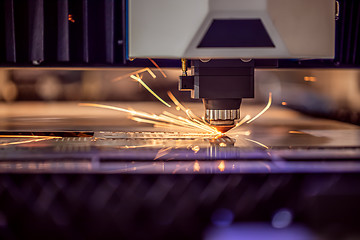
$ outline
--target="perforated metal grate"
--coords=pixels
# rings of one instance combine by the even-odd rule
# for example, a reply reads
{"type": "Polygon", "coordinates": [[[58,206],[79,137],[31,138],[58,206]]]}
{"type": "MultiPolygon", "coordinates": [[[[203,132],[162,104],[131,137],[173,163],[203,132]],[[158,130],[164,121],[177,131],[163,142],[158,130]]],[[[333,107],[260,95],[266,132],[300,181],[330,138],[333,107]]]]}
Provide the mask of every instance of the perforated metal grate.
{"type": "Polygon", "coordinates": [[[293,212],[295,221],[303,223],[326,235],[328,230],[323,227],[337,222],[341,234],[354,234],[347,229],[353,229],[360,209],[355,200],[360,200],[359,191],[349,185],[357,186],[360,180],[359,176],[340,175],[221,175],[96,175],[0,175],[0,238],[44,238],[59,239],[63,238],[78,239],[112,238],[121,239],[165,238],[178,239],[199,239],[207,227],[212,225],[211,218],[215,210],[225,208],[233,212],[235,217],[234,221],[248,222],[259,221],[270,222],[272,215],[277,209],[285,207],[293,212]],[[342,209],[344,211],[333,211],[332,208],[342,209]]]}

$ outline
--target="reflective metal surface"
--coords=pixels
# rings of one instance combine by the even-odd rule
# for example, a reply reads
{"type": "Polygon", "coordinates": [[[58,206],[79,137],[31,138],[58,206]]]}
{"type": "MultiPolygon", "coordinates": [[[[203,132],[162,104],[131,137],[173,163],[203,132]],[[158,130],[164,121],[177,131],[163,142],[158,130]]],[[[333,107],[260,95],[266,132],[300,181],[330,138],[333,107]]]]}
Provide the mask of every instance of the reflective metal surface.
{"type": "MultiPolygon", "coordinates": [[[[309,118],[287,109],[273,108],[253,123],[239,128],[220,138],[208,133],[160,128],[155,128],[148,124],[140,124],[127,119],[125,114],[102,109],[82,108],[74,104],[50,106],[58,109],[58,115],[54,109],[49,115],[49,105],[34,106],[19,116],[19,109],[26,109],[26,106],[17,105],[1,111],[8,111],[8,118],[2,118],[1,125],[4,130],[0,134],[0,172],[83,172],[140,173],[271,173],[314,172],[360,172],[360,129],[356,126],[328,120],[309,118]],[[83,118],[75,117],[82,113],[83,118]]],[[[149,109],[155,113],[164,110],[158,103],[138,103],[133,109],[149,109]]],[[[262,106],[246,106],[242,112],[254,115],[262,106]]],[[[193,104],[189,107],[195,111],[202,111],[200,104],[193,104]]]]}

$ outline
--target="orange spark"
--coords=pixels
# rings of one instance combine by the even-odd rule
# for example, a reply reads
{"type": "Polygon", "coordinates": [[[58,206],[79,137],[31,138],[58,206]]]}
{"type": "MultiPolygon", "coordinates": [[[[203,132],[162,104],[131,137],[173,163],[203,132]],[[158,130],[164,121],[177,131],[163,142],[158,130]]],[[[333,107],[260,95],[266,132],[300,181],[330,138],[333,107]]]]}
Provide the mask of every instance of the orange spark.
{"type": "Polygon", "coordinates": [[[304,81],[309,82],[316,82],[317,80],[317,78],[312,76],[305,76],[304,79],[304,81]]]}
{"type": "Polygon", "coordinates": [[[202,119],[195,115],[191,110],[187,108],[177,100],[175,96],[169,91],[167,92],[169,97],[172,100],[176,106],[176,109],[179,110],[181,109],[184,113],[185,112],[189,119],[194,122],[206,129],[211,131],[219,135],[221,135],[223,134],[214,127],[210,125],[202,119]]]}
{"type": "Polygon", "coordinates": [[[194,151],[196,154],[200,149],[200,147],[199,146],[195,146],[191,148],[193,152],[194,151]]]}
{"type": "Polygon", "coordinates": [[[33,139],[31,140],[20,141],[5,143],[1,143],[0,146],[16,145],[22,144],[29,143],[37,142],[46,140],[48,139],[33,139]]]}
{"type": "Polygon", "coordinates": [[[212,134],[217,134],[217,132],[211,127],[200,122],[188,119],[168,113],[166,111],[159,115],[151,114],[143,112],[139,112],[134,110],[126,109],[107,105],[88,103],[80,103],[79,106],[86,106],[102,108],[114,110],[123,112],[131,114],[133,117],[131,119],[140,122],[144,122],[159,125],[165,126],[169,125],[173,127],[175,125],[181,127],[186,127],[187,129],[191,128],[205,131],[212,134]]]}
{"type": "Polygon", "coordinates": [[[0,138],[61,138],[63,137],[49,136],[45,136],[29,135],[0,135],[0,138]]]}
{"type": "Polygon", "coordinates": [[[131,73],[120,76],[113,79],[112,82],[114,82],[118,81],[127,77],[130,77],[131,75],[135,75],[140,73],[147,72],[151,75],[152,78],[156,78],[156,76],[150,68],[147,67],[133,72],[131,72],[131,73]]]}
{"type": "Polygon", "coordinates": [[[199,172],[200,170],[200,166],[198,161],[196,160],[193,167],[193,171],[195,172],[199,172]]]}
{"type": "Polygon", "coordinates": [[[175,97],[169,90],[167,93],[169,97],[174,103],[177,107],[177,109],[181,110],[180,109],[186,113],[187,109],[187,108],[184,107],[175,97]]]}
{"type": "Polygon", "coordinates": [[[221,161],[218,166],[218,168],[222,173],[225,169],[225,162],[223,161],[221,161]]]}
{"type": "Polygon", "coordinates": [[[148,58],[152,63],[161,73],[164,77],[165,78],[167,78],[166,74],[164,72],[154,60],[150,58],[148,58]]]}
{"type": "Polygon", "coordinates": [[[234,130],[242,125],[251,118],[250,115],[247,115],[237,123],[236,124],[233,128],[228,131],[227,130],[227,134],[229,134],[229,132],[233,132],[234,130]]]}
{"type": "Polygon", "coordinates": [[[218,134],[215,138],[214,136],[214,140],[221,138],[223,135],[226,135],[222,133],[220,134],[218,134]]]}
{"type": "Polygon", "coordinates": [[[306,134],[306,133],[299,131],[291,130],[293,131],[289,131],[288,133],[293,134],[306,134]]]}
{"type": "Polygon", "coordinates": [[[284,106],[288,105],[287,104],[287,102],[283,101],[281,104],[284,106]]]}
{"type": "MultiPolygon", "coordinates": [[[[218,138],[224,135],[224,134],[220,132],[214,127],[207,123],[204,119],[197,116],[189,109],[180,103],[171,92],[168,92],[169,97],[175,104],[177,109],[179,109],[186,113],[187,118],[175,115],[166,111],[159,115],[151,114],[144,112],[140,112],[130,109],[126,109],[107,105],[88,103],[80,103],[79,106],[89,106],[102,108],[125,112],[132,115],[131,119],[135,121],[140,122],[152,124],[156,127],[177,128],[193,129],[205,131],[209,134],[209,137],[213,137],[218,138]]],[[[241,125],[245,123],[250,123],[259,117],[268,110],[271,105],[272,99],[272,95],[270,91],[269,96],[269,101],[265,108],[258,114],[253,118],[247,115],[241,120],[240,120],[232,130],[241,125]]],[[[138,80],[140,83],[141,77],[136,72],[135,75],[131,75],[132,78],[138,80]]],[[[252,133],[249,131],[244,131],[235,133],[248,136],[252,133]]]]}
{"type": "Polygon", "coordinates": [[[227,146],[225,142],[224,144],[223,142],[218,145],[221,147],[226,147],[227,146]]]}
{"type": "Polygon", "coordinates": [[[73,18],[72,14],[68,14],[68,20],[74,23],[75,21],[73,18]]]}
{"type": "Polygon", "coordinates": [[[269,99],[267,104],[263,110],[254,117],[246,122],[248,123],[248,124],[252,122],[262,115],[263,114],[270,108],[272,101],[272,94],[270,91],[269,95],[269,99]]]}
{"type": "Polygon", "coordinates": [[[172,106],[167,103],[152,90],[147,84],[143,81],[142,80],[138,74],[135,74],[138,76],[131,75],[130,77],[133,79],[137,81],[148,91],[161,102],[168,107],[170,107],[172,106]]]}
{"type": "Polygon", "coordinates": [[[259,146],[263,147],[267,149],[269,149],[268,145],[267,147],[266,145],[254,140],[245,138],[245,140],[252,142],[259,145],[259,146]]]}

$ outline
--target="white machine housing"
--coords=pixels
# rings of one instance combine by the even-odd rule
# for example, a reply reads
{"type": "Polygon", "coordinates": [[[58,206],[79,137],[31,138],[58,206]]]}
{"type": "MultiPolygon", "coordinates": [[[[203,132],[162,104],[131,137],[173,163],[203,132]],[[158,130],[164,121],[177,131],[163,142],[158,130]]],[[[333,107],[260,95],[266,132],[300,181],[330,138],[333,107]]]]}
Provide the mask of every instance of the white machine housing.
{"type": "MultiPolygon", "coordinates": [[[[128,57],[133,58],[217,58],[289,58],[304,59],[334,58],[335,34],[335,0],[330,0],[128,0],[128,57]],[[199,47],[214,20],[260,20],[272,42],[274,46],[248,47],[199,47]]],[[[231,29],[232,33],[243,29],[231,29]]],[[[240,34],[250,34],[245,31],[240,34]]]]}

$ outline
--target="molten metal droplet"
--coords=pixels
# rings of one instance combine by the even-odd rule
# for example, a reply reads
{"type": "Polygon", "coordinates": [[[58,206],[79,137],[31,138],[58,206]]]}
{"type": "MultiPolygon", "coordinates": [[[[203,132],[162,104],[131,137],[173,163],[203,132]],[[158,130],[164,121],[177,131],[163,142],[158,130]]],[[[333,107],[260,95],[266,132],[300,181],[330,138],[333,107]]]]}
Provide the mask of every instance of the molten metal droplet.
{"type": "Polygon", "coordinates": [[[219,132],[224,133],[228,131],[234,127],[236,125],[216,125],[218,126],[214,126],[219,132]]]}

